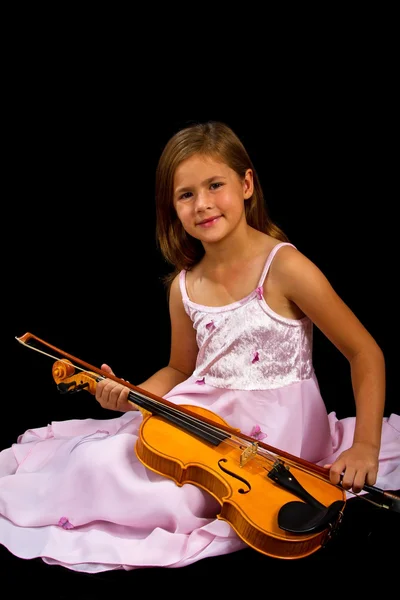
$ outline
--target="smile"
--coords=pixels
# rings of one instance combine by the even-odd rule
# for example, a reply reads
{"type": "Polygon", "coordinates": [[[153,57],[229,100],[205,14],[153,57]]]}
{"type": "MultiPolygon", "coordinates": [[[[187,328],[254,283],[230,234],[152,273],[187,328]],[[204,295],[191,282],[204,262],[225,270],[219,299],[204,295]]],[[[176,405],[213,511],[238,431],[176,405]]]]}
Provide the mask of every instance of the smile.
{"type": "Polygon", "coordinates": [[[208,219],[206,219],[196,225],[206,228],[210,227],[219,220],[220,216],[215,216],[217,217],[212,217],[208,219]]]}

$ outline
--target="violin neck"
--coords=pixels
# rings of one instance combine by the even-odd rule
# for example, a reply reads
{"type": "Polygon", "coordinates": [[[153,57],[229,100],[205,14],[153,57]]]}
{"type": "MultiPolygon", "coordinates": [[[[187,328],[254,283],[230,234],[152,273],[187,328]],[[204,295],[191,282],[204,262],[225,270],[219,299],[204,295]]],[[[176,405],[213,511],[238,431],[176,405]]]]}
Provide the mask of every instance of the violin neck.
{"type": "Polygon", "coordinates": [[[231,437],[229,433],[200,419],[199,417],[190,415],[177,408],[172,407],[159,402],[141,393],[131,391],[128,396],[128,399],[140,407],[154,415],[163,417],[168,421],[191,434],[215,446],[217,446],[225,440],[231,437]]]}

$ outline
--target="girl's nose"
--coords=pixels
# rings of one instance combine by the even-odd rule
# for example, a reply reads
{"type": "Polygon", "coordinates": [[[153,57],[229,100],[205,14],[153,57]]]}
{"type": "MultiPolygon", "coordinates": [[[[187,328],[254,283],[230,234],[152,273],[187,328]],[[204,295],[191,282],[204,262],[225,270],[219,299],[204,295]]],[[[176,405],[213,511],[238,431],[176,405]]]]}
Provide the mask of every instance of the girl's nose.
{"type": "Polygon", "coordinates": [[[195,202],[196,210],[200,211],[205,210],[208,208],[212,207],[212,199],[210,195],[207,191],[201,191],[197,194],[195,202]]]}

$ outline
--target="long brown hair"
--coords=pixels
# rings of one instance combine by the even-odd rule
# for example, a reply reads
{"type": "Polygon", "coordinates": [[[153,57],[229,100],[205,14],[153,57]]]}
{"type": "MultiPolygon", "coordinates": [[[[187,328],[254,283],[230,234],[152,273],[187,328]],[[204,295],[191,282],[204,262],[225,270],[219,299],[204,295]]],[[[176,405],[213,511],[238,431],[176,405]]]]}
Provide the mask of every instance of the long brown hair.
{"type": "Polygon", "coordinates": [[[230,127],[224,123],[215,121],[208,121],[187,126],[172,136],[164,148],[157,165],[155,189],[156,201],[156,235],[158,244],[164,259],[174,267],[174,271],[164,278],[167,286],[181,269],[190,270],[204,255],[204,249],[200,241],[187,234],[177,216],[173,203],[173,188],[175,171],[182,162],[194,154],[198,154],[220,160],[234,170],[242,180],[247,170],[251,168],[253,172],[254,190],[252,197],[245,202],[245,212],[247,223],[254,228],[282,241],[288,241],[287,236],[269,217],[260,182],[251,160],[243,144],[230,127]]]}

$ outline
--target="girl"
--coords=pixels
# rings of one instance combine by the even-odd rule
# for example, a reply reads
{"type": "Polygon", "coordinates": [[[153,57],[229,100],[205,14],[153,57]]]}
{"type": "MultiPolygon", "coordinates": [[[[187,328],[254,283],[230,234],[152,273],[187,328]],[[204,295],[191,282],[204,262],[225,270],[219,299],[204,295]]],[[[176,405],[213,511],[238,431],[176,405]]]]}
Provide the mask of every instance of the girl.
{"type": "MultiPolygon", "coordinates": [[[[170,362],[138,387],[176,403],[204,407],[223,417],[233,427],[272,446],[321,465],[330,465],[330,480],[357,494],[366,484],[392,490],[400,487],[400,417],[394,414],[384,419],[385,367],[382,351],[354,314],[338,296],[320,270],[287,240],[282,231],[269,220],[257,174],[243,145],[231,129],[218,121],[186,127],[171,138],[161,155],[156,174],[157,235],[162,254],[175,269],[168,279],[171,326],[170,362]],[[338,420],[334,413],[327,415],[312,365],[312,334],[314,323],[350,362],[357,417],[338,420]]],[[[109,378],[97,383],[96,398],[102,407],[125,413],[115,419],[60,422],[25,433],[14,447],[2,452],[0,488],[0,541],[13,553],[26,558],[41,556],[47,562],[86,572],[149,566],[180,567],[207,557],[233,552],[245,546],[227,522],[216,518],[220,507],[211,496],[191,484],[178,487],[174,482],[147,470],[137,459],[133,451],[142,417],[128,398],[129,389],[109,378]]],[[[111,367],[103,363],[102,370],[112,373],[111,367]]]]}

